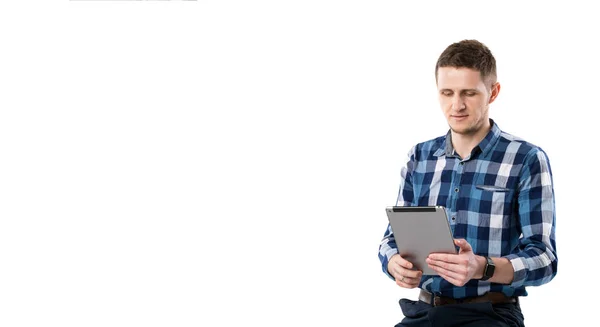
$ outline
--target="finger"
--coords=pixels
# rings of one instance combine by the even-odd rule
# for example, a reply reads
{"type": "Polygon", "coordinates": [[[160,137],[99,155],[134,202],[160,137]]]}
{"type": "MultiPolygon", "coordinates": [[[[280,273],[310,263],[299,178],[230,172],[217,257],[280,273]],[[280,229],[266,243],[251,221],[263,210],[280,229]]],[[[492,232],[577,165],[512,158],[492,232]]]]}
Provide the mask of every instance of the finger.
{"type": "Polygon", "coordinates": [[[408,278],[414,279],[418,281],[421,279],[423,274],[422,271],[418,270],[404,270],[406,271],[402,274],[408,278]]]}
{"type": "Polygon", "coordinates": [[[422,271],[418,270],[411,270],[400,267],[398,270],[399,275],[411,278],[416,278],[420,279],[422,275],[422,271]]]}
{"type": "Polygon", "coordinates": [[[449,265],[448,268],[431,264],[427,265],[439,274],[447,276],[450,278],[457,280],[464,280],[466,276],[466,274],[462,268],[458,266],[453,265],[449,265]]]}
{"type": "Polygon", "coordinates": [[[418,270],[410,270],[403,268],[399,266],[397,266],[393,268],[394,273],[392,275],[395,277],[403,278],[402,277],[408,278],[412,278],[420,280],[422,275],[422,271],[418,270]]]}
{"type": "Polygon", "coordinates": [[[427,260],[442,261],[442,262],[455,263],[459,263],[463,261],[464,259],[463,257],[456,254],[435,253],[431,253],[427,258],[427,260]]]}
{"type": "Polygon", "coordinates": [[[401,280],[405,283],[411,285],[418,285],[420,282],[421,278],[419,276],[419,278],[404,276],[405,277],[401,280]]]}
{"type": "Polygon", "coordinates": [[[406,283],[401,280],[397,279],[396,282],[397,285],[404,288],[411,288],[411,286],[410,285],[406,283]]]}
{"type": "Polygon", "coordinates": [[[396,283],[401,287],[406,288],[413,288],[417,287],[419,283],[409,282],[406,277],[404,280],[398,279],[396,279],[396,283]]]}
{"type": "Polygon", "coordinates": [[[459,274],[466,274],[467,272],[467,266],[464,261],[465,260],[455,260],[458,262],[453,263],[453,262],[434,260],[427,258],[426,260],[427,264],[431,267],[440,267],[438,268],[443,269],[446,271],[450,271],[455,272],[459,274]]]}
{"type": "Polygon", "coordinates": [[[405,259],[400,255],[398,254],[399,255],[394,255],[392,258],[394,262],[395,262],[402,267],[407,269],[411,269],[413,268],[413,264],[405,259]]]}
{"type": "Polygon", "coordinates": [[[456,245],[460,247],[460,252],[468,251],[472,251],[472,248],[470,244],[464,239],[455,239],[454,242],[456,245]]]}
{"type": "Polygon", "coordinates": [[[464,286],[465,282],[462,282],[461,280],[454,278],[451,276],[443,274],[439,274],[441,275],[439,276],[443,278],[452,284],[456,286],[464,286]]]}
{"type": "Polygon", "coordinates": [[[403,268],[401,266],[397,265],[395,265],[392,269],[392,276],[394,276],[397,280],[403,277],[402,272],[403,268]]]}

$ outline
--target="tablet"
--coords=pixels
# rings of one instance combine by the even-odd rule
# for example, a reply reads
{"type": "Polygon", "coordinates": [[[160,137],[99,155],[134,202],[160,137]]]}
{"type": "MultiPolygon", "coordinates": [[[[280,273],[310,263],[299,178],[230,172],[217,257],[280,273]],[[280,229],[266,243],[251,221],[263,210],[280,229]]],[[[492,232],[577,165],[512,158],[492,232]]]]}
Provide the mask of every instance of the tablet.
{"type": "Polygon", "coordinates": [[[414,265],[415,269],[423,271],[423,275],[440,275],[429,267],[426,262],[427,256],[431,253],[457,253],[457,249],[454,243],[445,209],[443,206],[420,207],[399,207],[395,206],[386,208],[387,216],[393,232],[399,253],[401,256],[414,265]]]}

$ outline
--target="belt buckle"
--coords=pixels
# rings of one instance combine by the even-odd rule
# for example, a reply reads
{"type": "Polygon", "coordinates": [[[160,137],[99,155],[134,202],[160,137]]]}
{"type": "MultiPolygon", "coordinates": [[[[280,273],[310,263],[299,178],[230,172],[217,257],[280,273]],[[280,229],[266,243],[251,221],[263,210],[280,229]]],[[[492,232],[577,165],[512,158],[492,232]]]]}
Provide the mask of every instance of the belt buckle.
{"type": "Polygon", "coordinates": [[[450,299],[437,295],[433,295],[433,306],[440,306],[449,304],[453,303],[450,300],[450,299]]]}
{"type": "Polygon", "coordinates": [[[434,295],[433,296],[433,306],[439,306],[451,304],[456,304],[467,303],[462,299],[454,299],[440,296],[434,295]]]}

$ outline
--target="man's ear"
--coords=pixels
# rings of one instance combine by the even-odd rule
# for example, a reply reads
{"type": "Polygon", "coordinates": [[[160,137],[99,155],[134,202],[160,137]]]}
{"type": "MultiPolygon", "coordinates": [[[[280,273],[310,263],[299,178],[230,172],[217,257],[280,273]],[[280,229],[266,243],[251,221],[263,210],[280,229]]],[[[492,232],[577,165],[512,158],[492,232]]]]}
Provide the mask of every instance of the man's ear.
{"type": "Polygon", "coordinates": [[[501,87],[499,82],[497,82],[493,84],[491,88],[491,92],[488,104],[490,104],[495,101],[496,97],[497,98],[500,91],[501,87]]]}

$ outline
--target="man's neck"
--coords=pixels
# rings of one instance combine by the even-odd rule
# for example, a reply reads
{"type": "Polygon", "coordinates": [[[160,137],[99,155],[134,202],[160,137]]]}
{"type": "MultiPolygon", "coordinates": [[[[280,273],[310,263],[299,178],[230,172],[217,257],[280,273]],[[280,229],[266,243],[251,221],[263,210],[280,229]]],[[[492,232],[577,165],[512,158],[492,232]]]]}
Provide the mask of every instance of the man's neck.
{"type": "Polygon", "coordinates": [[[460,134],[453,131],[451,132],[452,138],[452,145],[456,153],[463,159],[470,155],[472,151],[485,137],[491,129],[491,124],[489,123],[474,134],[460,134]]]}

